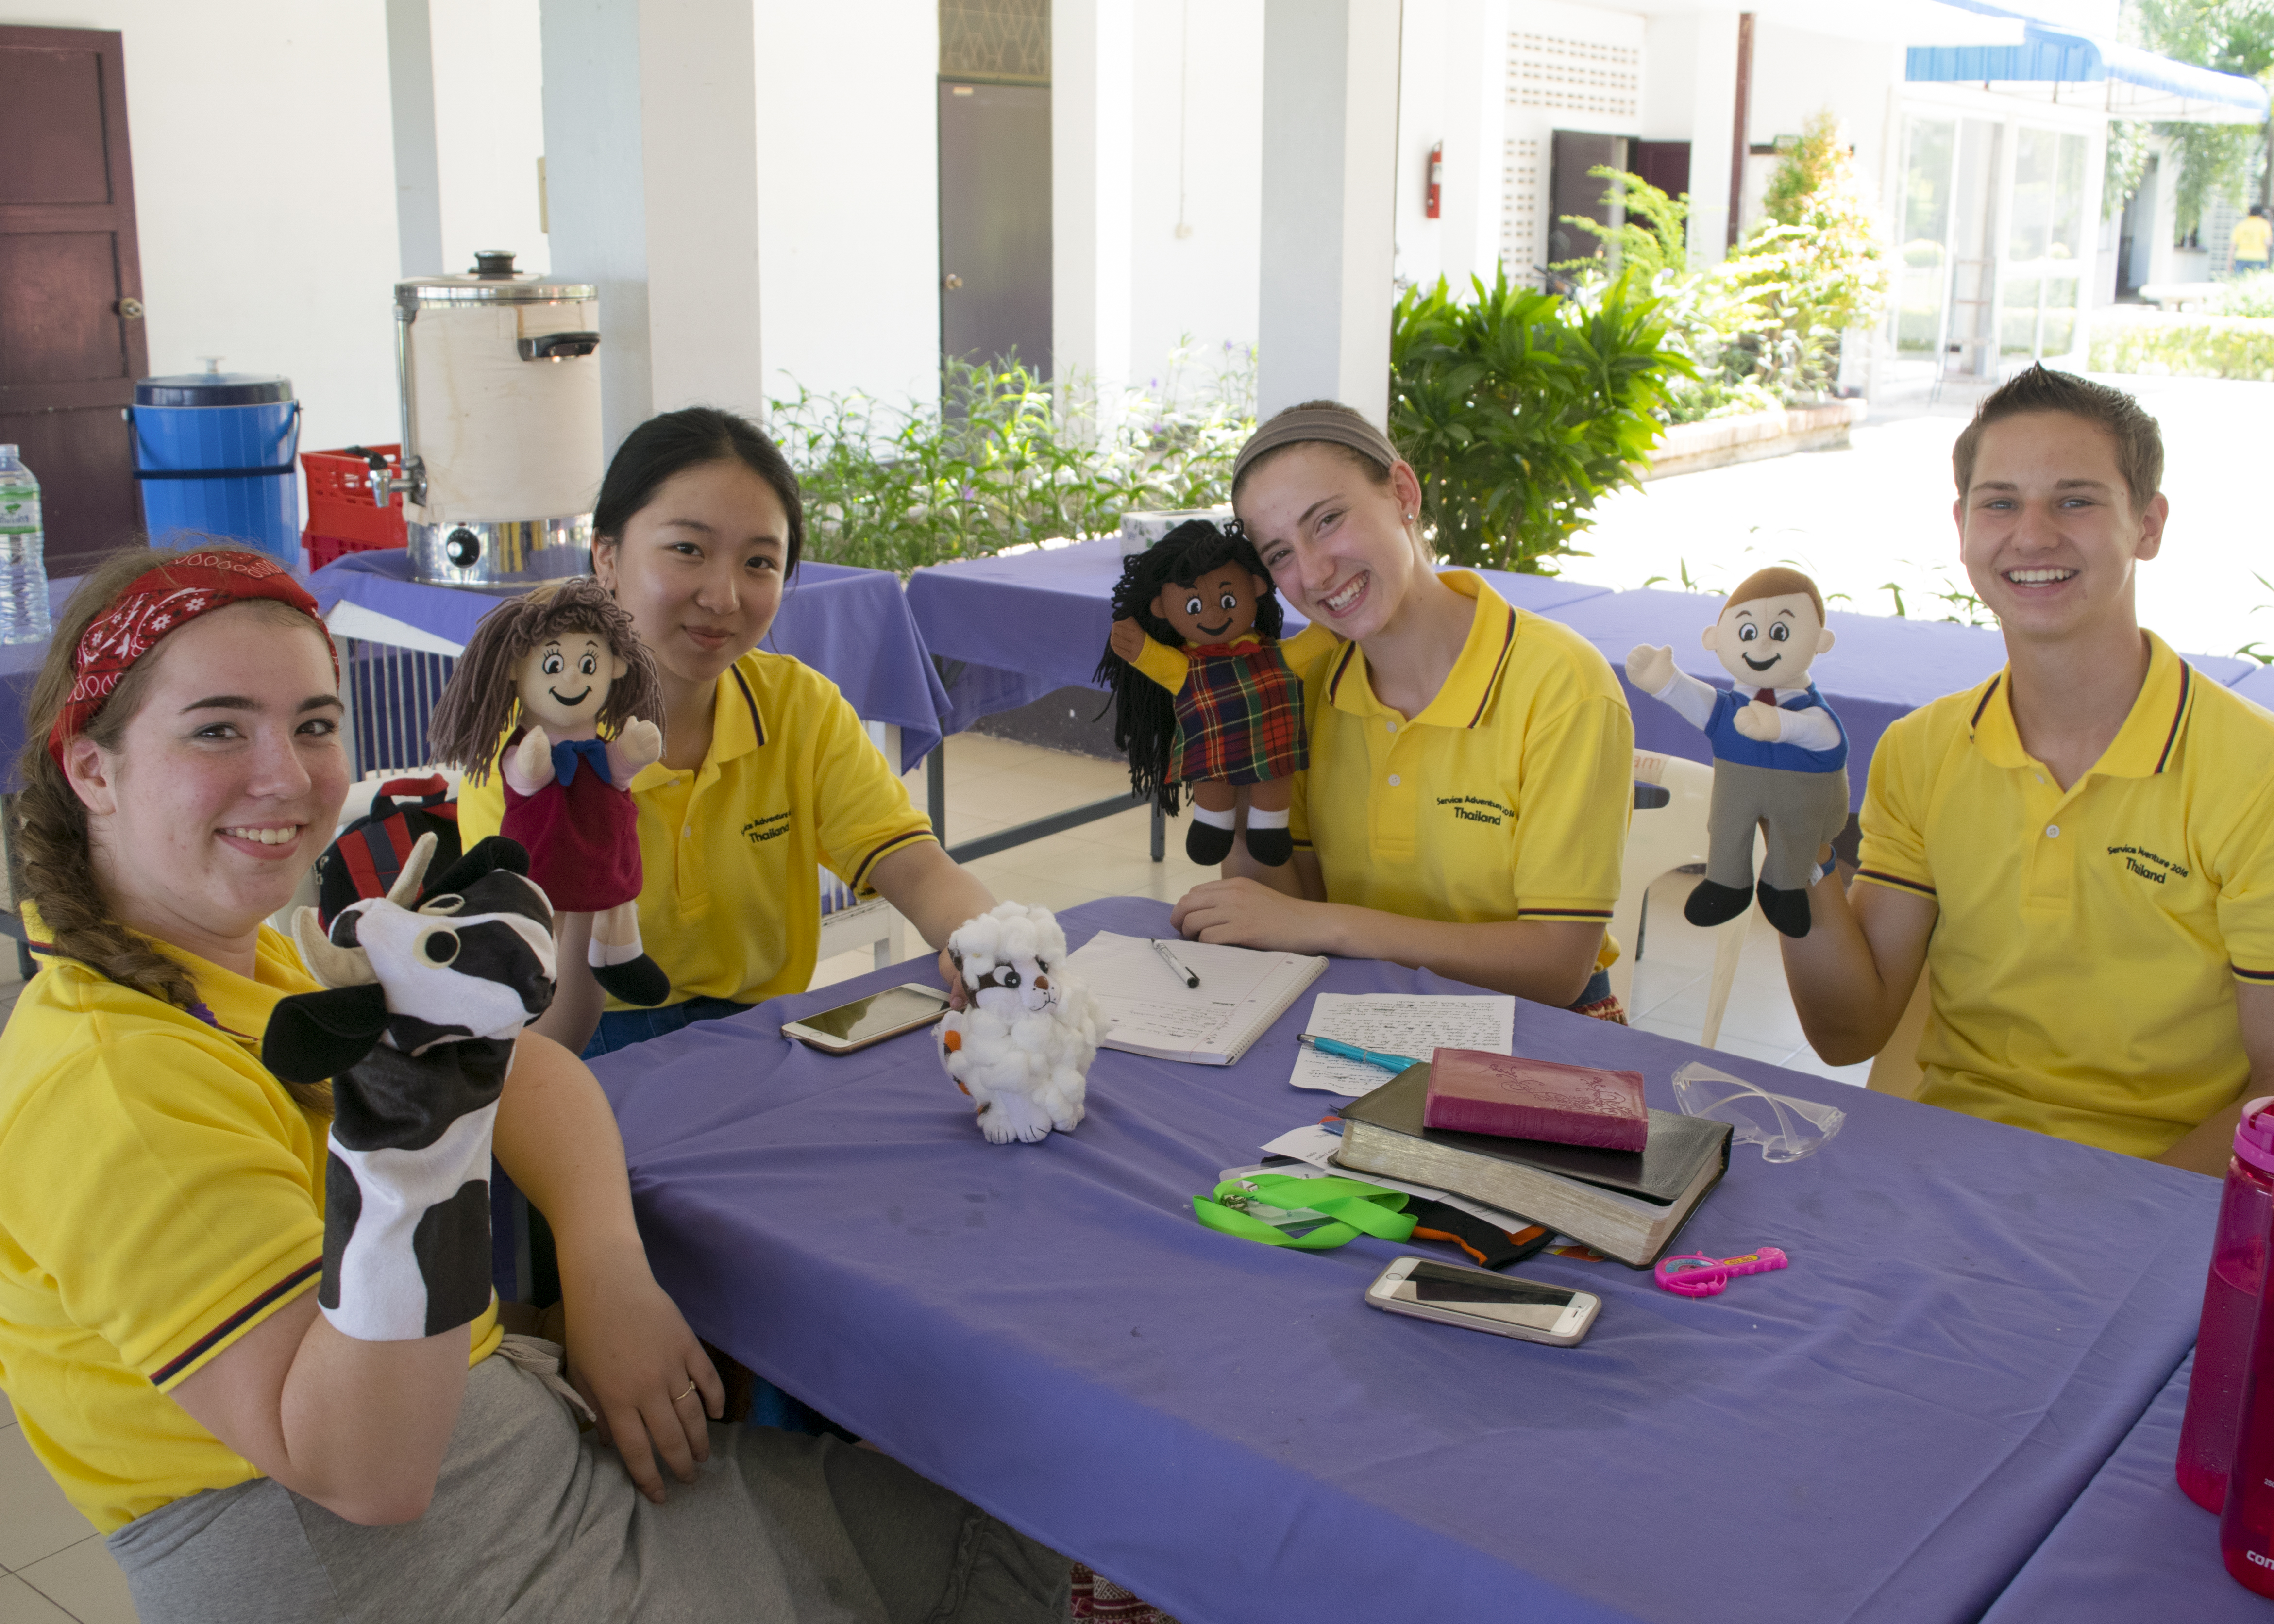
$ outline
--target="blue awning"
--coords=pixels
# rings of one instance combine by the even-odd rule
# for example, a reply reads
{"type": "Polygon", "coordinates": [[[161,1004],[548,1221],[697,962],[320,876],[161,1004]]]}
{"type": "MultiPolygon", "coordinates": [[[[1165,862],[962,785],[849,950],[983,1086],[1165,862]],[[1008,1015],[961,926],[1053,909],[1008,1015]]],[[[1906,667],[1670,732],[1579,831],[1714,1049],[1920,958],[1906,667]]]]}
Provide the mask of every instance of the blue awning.
{"type": "Polygon", "coordinates": [[[2014,19],[2022,26],[2020,43],[1908,47],[1906,79],[1912,82],[1979,83],[1991,91],[2129,118],[2215,124],[2261,124],[2269,117],[2269,92],[2255,79],[2181,63],[2128,45],[2061,27],[1983,0],[1939,0],[1968,11],[2014,19]]]}

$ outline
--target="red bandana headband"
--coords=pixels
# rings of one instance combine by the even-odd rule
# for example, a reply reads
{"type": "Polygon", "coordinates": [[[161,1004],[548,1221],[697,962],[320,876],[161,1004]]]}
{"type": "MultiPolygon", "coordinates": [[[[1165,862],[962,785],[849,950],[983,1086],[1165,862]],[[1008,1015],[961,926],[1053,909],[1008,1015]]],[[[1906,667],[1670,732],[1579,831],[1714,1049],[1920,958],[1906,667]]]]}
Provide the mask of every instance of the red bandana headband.
{"type": "Polygon", "coordinates": [[[200,616],[236,603],[264,599],[284,603],[307,614],[325,637],[336,680],[339,662],[313,598],[278,561],[249,553],[211,551],[183,554],[138,576],[104,613],[90,623],[73,653],[74,684],[49,735],[48,752],[62,767],[64,745],[84,730],[128,670],[168,633],[200,616]]]}

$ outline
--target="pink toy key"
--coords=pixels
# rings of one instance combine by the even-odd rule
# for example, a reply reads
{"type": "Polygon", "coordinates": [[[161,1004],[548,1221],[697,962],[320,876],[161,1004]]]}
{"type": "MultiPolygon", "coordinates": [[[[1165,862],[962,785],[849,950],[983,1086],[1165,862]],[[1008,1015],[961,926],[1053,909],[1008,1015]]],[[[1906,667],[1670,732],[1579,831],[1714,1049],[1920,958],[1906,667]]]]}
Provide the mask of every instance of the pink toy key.
{"type": "Polygon", "coordinates": [[[1766,1247],[1749,1253],[1717,1259],[1702,1253],[1676,1255],[1659,1260],[1653,1273],[1658,1284],[1670,1292],[1694,1297],[1710,1297],[1723,1292],[1730,1277],[1782,1269],[1789,1266],[1787,1256],[1780,1248],[1766,1247]]]}

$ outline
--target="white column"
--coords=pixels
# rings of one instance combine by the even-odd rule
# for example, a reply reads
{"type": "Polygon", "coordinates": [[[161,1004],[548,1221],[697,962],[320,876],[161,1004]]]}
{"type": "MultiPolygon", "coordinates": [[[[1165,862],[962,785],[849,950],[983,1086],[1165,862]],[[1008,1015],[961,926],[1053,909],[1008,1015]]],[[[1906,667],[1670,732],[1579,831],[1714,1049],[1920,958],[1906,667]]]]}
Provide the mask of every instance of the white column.
{"type": "Polygon", "coordinates": [[[1728,196],[1735,123],[1737,61],[1738,10],[1734,7],[1698,11],[1690,20],[1696,32],[1688,50],[1671,62],[1662,55],[1650,64],[1653,75],[1686,76],[1690,80],[1690,207],[1688,221],[1688,241],[1691,265],[1698,267],[1720,262],[1726,256],[1728,212],[1742,202],[1728,196]]]}
{"type": "Polygon", "coordinates": [[[604,443],[611,454],[630,430],[652,414],[646,207],[641,135],[640,16],[636,0],[544,0],[541,15],[549,238],[553,274],[596,284],[600,309],[604,443]]]}
{"type": "Polygon", "coordinates": [[[648,306],[653,410],[662,412],[693,404],[714,405],[757,418],[765,409],[760,335],[757,71],[751,0],[639,0],[642,147],[647,232],[648,306]]]}
{"type": "Polygon", "coordinates": [[[1309,398],[1335,398],[1385,425],[1388,407],[1399,33],[1398,0],[1267,0],[1264,88],[1263,203],[1259,350],[1259,410],[1263,416],[1309,398]]]}
{"type": "Polygon", "coordinates": [[[430,18],[427,0],[387,0],[386,17],[400,273],[404,277],[441,274],[462,267],[446,266],[443,260],[440,169],[430,18]]]}
{"type": "Polygon", "coordinates": [[[1500,254],[1504,211],[1508,26],[1506,0],[1450,0],[1445,41],[1447,77],[1445,95],[1443,178],[1441,192],[1442,270],[1457,293],[1465,292],[1473,275],[1491,284],[1500,254]]]}
{"type": "Polygon", "coordinates": [[[542,20],[550,247],[553,275],[596,283],[600,302],[604,440],[611,451],[632,428],[656,412],[701,402],[754,414],[763,408],[757,272],[757,66],[750,0],[543,0],[542,20]]]}
{"type": "Polygon", "coordinates": [[[1071,387],[1078,399],[1093,386],[1108,418],[1130,374],[1133,181],[1134,166],[1133,0],[1051,0],[1052,376],[1062,402],[1071,387]]]}

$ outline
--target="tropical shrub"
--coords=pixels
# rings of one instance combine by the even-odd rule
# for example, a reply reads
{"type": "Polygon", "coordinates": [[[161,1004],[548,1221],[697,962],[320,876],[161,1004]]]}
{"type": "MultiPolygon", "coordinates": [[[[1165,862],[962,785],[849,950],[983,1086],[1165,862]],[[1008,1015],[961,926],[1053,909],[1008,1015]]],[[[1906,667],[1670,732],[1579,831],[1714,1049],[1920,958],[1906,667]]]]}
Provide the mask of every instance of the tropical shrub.
{"type": "Polygon", "coordinates": [[[1190,391],[1181,387],[1193,354],[1186,345],[1156,390],[1127,388],[1103,401],[1083,381],[1059,389],[1013,359],[991,366],[950,361],[943,369],[940,402],[891,406],[862,394],[799,390],[794,399],[771,401],[769,427],[796,470],[804,492],[810,557],[903,573],[949,559],[989,555],[1021,544],[1111,533],[1126,510],[1210,507],[1228,500],[1231,461],[1254,426],[1254,351],[1228,349],[1211,375],[1190,391]]]}
{"type": "Polygon", "coordinates": [[[1660,437],[1670,381],[1691,372],[1691,364],[1670,346],[1662,305],[1630,272],[1571,298],[1510,285],[1502,267],[1490,286],[1474,278],[1470,299],[1456,299],[1442,278],[1431,289],[1411,288],[1399,298],[1393,319],[1390,432],[1422,480],[1424,522],[1434,529],[1436,553],[1457,564],[1553,574],[1550,560],[1575,553],[1568,544],[1601,494],[1637,481],[1636,470],[1660,437]]]}
{"type": "Polygon", "coordinates": [[[1685,270],[1687,198],[1673,198],[1637,177],[1600,166],[1590,172],[1612,184],[1603,201],[1622,207],[1623,224],[1608,228],[1579,216],[1564,219],[1604,244],[1599,255],[1553,267],[1589,289],[1620,274],[1641,274],[1662,305],[1671,346],[1692,368],[1670,382],[1664,417],[1674,423],[1818,402],[1835,383],[1842,335],[1876,320],[1886,279],[1876,232],[1837,119],[1826,111],[1811,119],[1801,139],[1786,154],[1764,195],[1764,218],[1728,258],[1709,268],[1685,270]]]}
{"type": "Polygon", "coordinates": [[[2096,322],[2091,335],[2089,365],[2093,372],[2193,376],[2274,381],[2274,320],[2210,315],[2187,314],[2096,322]]]}
{"type": "Polygon", "coordinates": [[[2210,313],[2229,317],[2274,318],[2274,272],[2256,272],[2243,274],[2225,282],[2210,303],[2210,313]]]}

